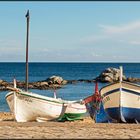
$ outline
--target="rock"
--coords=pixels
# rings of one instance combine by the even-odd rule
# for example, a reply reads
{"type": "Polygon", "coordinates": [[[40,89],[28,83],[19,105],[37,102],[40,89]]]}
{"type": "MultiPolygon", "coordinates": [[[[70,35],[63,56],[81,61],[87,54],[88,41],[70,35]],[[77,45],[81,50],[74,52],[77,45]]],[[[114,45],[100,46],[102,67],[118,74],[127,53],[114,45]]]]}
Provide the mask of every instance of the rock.
{"type": "Polygon", "coordinates": [[[40,86],[49,86],[48,82],[40,82],[40,86]]]}
{"type": "Polygon", "coordinates": [[[39,89],[48,89],[49,85],[47,82],[40,82],[39,89]]]}
{"type": "Polygon", "coordinates": [[[82,79],[77,80],[80,82],[91,83],[96,81],[94,80],[82,79]]]}
{"type": "Polygon", "coordinates": [[[58,89],[62,87],[63,86],[56,84],[52,84],[54,85],[49,85],[49,89],[58,89]]]}
{"type": "Polygon", "coordinates": [[[44,81],[48,82],[49,86],[51,84],[61,84],[63,82],[63,78],[59,76],[52,76],[44,81]]]}
{"type": "Polygon", "coordinates": [[[0,86],[0,91],[3,91],[7,90],[6,86],[0,86]]]}
{"type": "Polygon", "coordinates": [[[28,88],[33,89],[34,87],[31,83],[30,85],[29,83],[28,88]]]}
{"type": "Polygon", "coordinates": [[[128,82],[140,82],[140,78],[129,77],[125,80],[128,82]]]}
{"type": "Polygon", "coordinates": [[[25,87],[25,82],[21,81],[22,82],[18,81],[17,82],[16,84],[18,88],[22,88],[25,87]]]}
{"type": "Polygon", "coordinates": [[[64,85],[68,83],[68,81],[67,80],[63,80],[62,83],[62,85],[64,85]]]}
{"type": "MultiPolygon", "coordinates": [[[[120,69],[112,68],[113,67],[105,69],[98,77],[97,77],[94,79],[100,82],[114,82],[119,81],[120,77],[120,69]]],[[[126,77],[123,75],[122,79],[125,80],[126,80],[126,77]]]]}
{"type": "Polygon", "coordinates": [[[68,80],[68,84],[76,84],[78,81],[79,80],[68,80]]]}
{"type": "Polygon", "coordinates": [[[0,80],[0,86],[5,86],[5,87],[9,85],[9,83],[3,80],[0,80]]]}
{"type": "Polygon", "coordinates": [[[3,81],[4,80],[0,80],[0,86],[1,84],[3,81]]]}
{"type": "Polygon", "coordinates": [[[30,83],[34,88],[38,88],[40,86],[40,82],[32,82],[34,83],[30,83]]]}
{"type": "Polygon", "coordinates": [[[84,82],[86,80],[82,79],[77,80],[80,82],[84,82]]]}

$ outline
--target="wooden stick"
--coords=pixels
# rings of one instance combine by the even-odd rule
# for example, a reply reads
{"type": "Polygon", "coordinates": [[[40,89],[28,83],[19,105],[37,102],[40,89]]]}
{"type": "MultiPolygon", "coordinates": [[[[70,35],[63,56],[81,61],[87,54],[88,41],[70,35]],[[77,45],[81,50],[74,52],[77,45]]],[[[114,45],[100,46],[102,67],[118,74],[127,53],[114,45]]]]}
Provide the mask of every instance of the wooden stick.
{"type": "Polygon", "coordinates": [[[6,87],[6,89],[18,92],[19,91],[21,90],[16,88],[10,87],[6,87]]]}

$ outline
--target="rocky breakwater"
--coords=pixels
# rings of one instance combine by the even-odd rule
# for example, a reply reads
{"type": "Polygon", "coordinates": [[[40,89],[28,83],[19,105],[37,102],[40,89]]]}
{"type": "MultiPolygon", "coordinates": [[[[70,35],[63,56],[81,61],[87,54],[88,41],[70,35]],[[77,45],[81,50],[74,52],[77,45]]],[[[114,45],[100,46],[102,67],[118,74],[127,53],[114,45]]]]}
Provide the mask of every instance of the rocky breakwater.
{"type": "MultiPolygon", "coordinates": [[[[89,80],[89,79],[70,80],[65,80],[61,77],[59,76],[55,76],[55,75],[50,77],[45,80],[35,82],[31,82],[28,84],[28,88],[31,89],[38,89],[42,90],[53,89],[57,89],[62,87],[67,84],[77,84],[78,82],[89,83],[94,83],[96,81],[104,83],[102,82],[108,82],[110,83],[119,81],[120,77],[119,74],[120,76],[120,70],[116,68],[111,68],[113,67],[109,68],[108,68],[103,71],[102,71],[100,75],[94,79],[89,80]]],[[[9,90],[10,88],[8,87],[12,87],[13,89],[13,82],[8,82],[4,80],[0,80],[0,89],[1,91],[5,90],[9,90]]],[[[124,81],[137,83],[135,82],[139,82],[140,84],[140,78],[128,77],[127,79],[125,75],[124,74],[122,78],[123,80],[124,81]]],[[[17,81],[17,88],[25,89],[23,88],[25,88],[25,82],[23,81],[17,81]]]]}
{"type": "Polygon", "coordinates": [[[40,90],[45,89],[55,89],[60,88],[64,85],[67,84],[67,81],[62,78],[63,77],[57,76],[52,76],[46,79],[46,80],[35,82],[29,83],[29,88],[36,89],[42,89],[40,90]]]}
{"type": "MultiPolygon", "coordinates": [[[[34,82],[30,82],[28,85],[29,89],[38,89],[42,90],[47,89],[55,89],[60,88],[64,85],[67,84],[67,81],[62,78],[63,77],[57,76],[52,76],[46,79],[46,80],[34,82]]],[[[9,82],[2,80],[0,80],[0,90],[9,90],[9,87],[13,87],[13,82],[9,82]]],[[[16,84],[17,84],[17,88],[25,88],[25,82],[23,81],[17,81],[16,84]]]]}
{"type": "MultiPolygon", "coordinates": [[[[57,89],[62,87],[67,84],[77,84],[79,82],[83,82],[90,83],[96,81],[94,80],[83,79],[75,80],[64,80],[62,77],[58,76],[54,76],[56,75],[52,76],[48,78],[45,80],[34,82],[29,82],[28,84],[28,88],[31,89],[38,89],[42,90],[53,89],[57,89]]],[[[10,90],[8,89],[12,90],[10,89],[13,88],[13,82],[8,82],[4,80],[0,80],[0,89],[1,91],[6,90],[10,90]],[[10,86],[11,88],[9,88],[10,86]]],[[[17,87],[18,88],[24,89],[25,87],[25,82],[23,81],[16,81],[17,87]]]]}
{"type": "MultiPolygon", "coordinates": [[[[96,81],[101,82],[110,82],[108,83],[116,82],[120,80],[120,69],[109,67],[111,68],[108,68],[101,72],[101,74],[97,77],[95,79],[96,81]]],[[[139,82],[140,82],[140,78],[128,77],[127,78],[124,74],[122,77],[123,81],[132,82],[136,83],[139,82]]]]}

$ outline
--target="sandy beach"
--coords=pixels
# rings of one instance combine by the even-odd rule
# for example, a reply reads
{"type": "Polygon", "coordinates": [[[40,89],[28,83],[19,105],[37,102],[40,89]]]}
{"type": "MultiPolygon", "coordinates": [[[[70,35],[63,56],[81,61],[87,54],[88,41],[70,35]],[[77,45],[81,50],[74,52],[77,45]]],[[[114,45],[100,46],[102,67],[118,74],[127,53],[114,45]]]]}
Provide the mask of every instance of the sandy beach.
{"type": "Polygon", "coordinates": [[[87,117],[83,120],[74,121],[70,122],[56,122],[52,121],[42,122],[35,122],[17,123],[14,119],[14,115],[8,112],[0,112],[0,138],[3,139],[30,139],[140,139],[140,125],[138,124],[129,124],[105,123],[104,124],[98,123],[98,124],[93,121],[90,117],[87,117]]]}

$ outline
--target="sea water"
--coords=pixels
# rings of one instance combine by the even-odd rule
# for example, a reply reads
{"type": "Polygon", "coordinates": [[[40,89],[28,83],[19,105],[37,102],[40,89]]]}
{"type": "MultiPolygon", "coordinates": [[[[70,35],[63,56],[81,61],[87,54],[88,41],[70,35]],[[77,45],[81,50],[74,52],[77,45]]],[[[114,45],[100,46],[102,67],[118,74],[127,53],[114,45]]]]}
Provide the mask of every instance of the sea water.
{"type": "MultiPolygon", "coordinates": [[[[32,82],[44,80],[54,75],[59,76],[66,80],[78,80],[80,79],[91,80],[97,77],[103,71],[107,68],[111,67],[115,68],[119,68],[119,66],[123,66],[123,72],[126,77],[135,77],[140,78],[140,63],[29,63],[29,82],[32,82]]],[[[94,93],[94,89],[95,83],[77,82],[78,83],[65,85],[60,89],[56,90],[57,97],[62,98],[68,100],[77,100],[82,99],[94,93]]],[[[0,63],[0,79],[5,80],[12,83],[14,76],[17,80],[21,81],[25,81],[25,63],[6,63],[2,62],[4,63],[0,63]]],[[[0,91],[0,111],[9,111],[9,108],[5,99],[5,95],[9,92],[7,91],[0,91]]],[[[32,92],[36,92],[35,93],[48,96],[53,97],[53,90],[46,90],[28,89],[32,92]]],[[[107,84],[108,83],[98,83],[99,89],[107,84]]]]}

